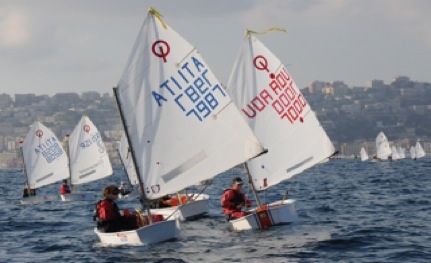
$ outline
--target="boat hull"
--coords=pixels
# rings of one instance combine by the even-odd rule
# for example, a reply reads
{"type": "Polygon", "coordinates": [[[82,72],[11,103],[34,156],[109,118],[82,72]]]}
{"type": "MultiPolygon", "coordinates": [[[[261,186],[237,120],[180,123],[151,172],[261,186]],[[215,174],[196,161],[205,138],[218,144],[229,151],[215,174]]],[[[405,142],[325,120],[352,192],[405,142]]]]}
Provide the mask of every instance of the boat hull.
{"type": "Polygon", "coordinates": [[[115,245],[136,245],[149,244],[161,242],[170,240],[179,237],[180,233],[180,225],[178,220],[169,220],[150,224],[135,230],[118,232],[110,233],[102,233],[97,230],[97,228],[94,228],[94,232],[96,233],[100,240],[102,244],[115,245]]]}
{"type": "Polygon", "coordinates": [[[88,192],[83,192],[81,193],[72,193],[63,195],[62,193],[60,196],[62,201],[94,201],[97,199],[98,195],[94,193],[88,192]]]}
{"type": "MultiPolygon", "coordinates": [[[[165,208],[151,209],[151,212],[155,214],[160,214],[164,216],[164,218],[174,219],[178,219],[182,221],[194,220],[205,215],[209,212],[209,195],[205,194],[201,194],[193,201],[189,202],[185,204],[179,206],[167,207],[165,208]]],[[[188,195],[191,196],[191,194],[188,195]]]]}
{"type": "Polygon", "coordinates": [[[21,204],[38,204],[52,201],[56,201],[60,198],[56,195],[51,195],[53,196],[32,196],[24,198],[23,198],[20,200],[21,204]]]}
{"type": "Polygon", "coordinates": [[[298,217],[295,205],[296,200],[292,199],[287,199],[289,200],[279,201],[269,204],[266,215],[262,215],[254,209],[248,212],[251,212],[251,214],[241,218],[229,221],[229,227],[231,230],[238,231],[254,229],[261,229],[276,225],[284,224],[294,222],[298,220],[298,217]],[[267,216],[268,221],[261,221],[263,220],[258,218],[263,216],[267,216]]]}

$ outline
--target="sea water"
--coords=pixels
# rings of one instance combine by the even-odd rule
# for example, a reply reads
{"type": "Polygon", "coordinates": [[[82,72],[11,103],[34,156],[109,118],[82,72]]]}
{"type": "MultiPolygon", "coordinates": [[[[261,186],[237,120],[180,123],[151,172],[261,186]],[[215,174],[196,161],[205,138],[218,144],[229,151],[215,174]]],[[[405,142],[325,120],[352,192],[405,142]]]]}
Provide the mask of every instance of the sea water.
{"type": "MultiPolygon", "coordinates": [[[[431,262],[431,159],[424,158],[417,160],[405,159],[395,162],[362,162],[357,159],[344,159],[332,160],[314,167],[293,178],[274,187],[261,197],[262,202],[278,201],[289,191],[288,197],[296,199],[299,222],[273,227],[266,230],[235,232],[229,231],[220,207],[220,197],[233,176],[244,176],[242,168],[233,168],[214,178],[205,191],[210,197],[210,212],[208,216],[199,220],[181,223],[182,233],[178,239],[157,244],[137,246],[102,246],[93,231],[94,225],[92,215],[95,202],[53,202],[36,205],[20,205],[20,200],[25,180],[21,170],[0,170],[0,262],[248,262],[431,262]]],[[[83,186],[79,189],[101,193],[104,186],[111,183],[116,184],[126,180],[122,169],[116,166],[114,176],[83,186]]],[[[139,207],[139,202],[133,198],[118,201],[120,209],[139,207]]],[[[58,194],[60,182],[56,185],[42,187],[37,194],[58,194]]],[[[244,186],[244,191],[253,199],[250,189],[244,186]]]]}

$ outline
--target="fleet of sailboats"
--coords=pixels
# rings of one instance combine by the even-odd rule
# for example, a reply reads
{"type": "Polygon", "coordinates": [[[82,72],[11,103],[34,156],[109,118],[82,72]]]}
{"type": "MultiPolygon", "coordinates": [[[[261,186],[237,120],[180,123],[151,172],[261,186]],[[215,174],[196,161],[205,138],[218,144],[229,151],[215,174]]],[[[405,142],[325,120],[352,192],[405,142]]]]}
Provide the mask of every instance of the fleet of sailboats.
{"type": "MultiPolygon", "coordinates": [[[[122,76],[114,92],[135,168],[142,191],[141,196],[147,216],[153,213],[147,203],[197,184],[204,180],[210,179],[223,172],[258,155],[263,151],[263,147],[241,116],[229,96],[196,49],[163,21],[160,14],[151,7],[142,26],[122,76]]],[[[158,242],[178,237],[180,230],[178,218],[149,224],[133,231],[114,233],[101,233],[94,229],[102,243],[114,244],[147,243],[158,242]],[[140,239],[129,240],[129,234],[140,239]]]]}
{"type": "MultiPolygon", "coordinates": [[[[277,201],[264,204],[260,201],[259,194],[326,160],[335,153],[335,148],[305,98],[280,60],[251,31],[247,32],[230,76],[226,91],[196,49],[186,40],[163,21],[161,16],[154,8],[149,8],[120,80],[114,90],[114,94],[125,132],[118,150],[129,184],[136,188],[142,202],[143,213],[148,216],[149,223],[135,230],[112,233],[101,233],[95,227],[94,231],[103,244],[123,245],[156,243],[176,238],[180,235],[180,221],[195,218],[209,212],[209,195],[202,192],[185,193],[184,203],[179,192],[209,179],[239,164],[244,164],[246,175],[256,201],[256,207],[249,210],[247,216],[229,221],[230,228],[236,231],[265,228],[298,220],[296,200],[284,197],[277,201]],[[150,205],[171,194],[178,195],[179,204],[168,208],[154,208],[150,205]],[[162,214],[165,220],[152,223],[151,214],[162,214]]],[[[66,152],[52,131],[37,121],[32,124],[25,138],[21,148],[28,191],[69,178],[73,190],[72,194],[61,195],[62,201],[83,200],[96,200],[96,194],[76,191],[76,186],[104,178],[113,174],[112,166],[100,133],[88,116],[83,115],[68,139],[66,152]]],[[[381,132],[376,136],[376,158],[380,160],[396,160],[406,158],[405,151],[402,147],[390,146],[385,133],[381,132]]],[[[37,195],[23,198],[21,204],[34,204],[58,199],[58,195],[37,195]]],[[[423,158],[426,154],[418,140],[416,144],[410,148],[411,159],[423,158]]],[[[370,158],[363,146],[360,151],[361,162],[370,158]]]]}
{"type": "Polygon", "coordinates": [[[227,87],[235,103],[241,111],[244,118],[268,152],[246,162],[245,165],[250,185],[254,191],[257,207],[249,212],[245,217],[229,221],[230,227],[234,230],[258,229],[280,224],[292,222],[297,220],[297,214],[294,199],[284,199],[267,204],[260,203],[258,192],[265,191],[274,186],[329,158],[335,151],[332,143],[305,99],[281,61],[256,37],[248,30],[233,69],[227,87]]]}

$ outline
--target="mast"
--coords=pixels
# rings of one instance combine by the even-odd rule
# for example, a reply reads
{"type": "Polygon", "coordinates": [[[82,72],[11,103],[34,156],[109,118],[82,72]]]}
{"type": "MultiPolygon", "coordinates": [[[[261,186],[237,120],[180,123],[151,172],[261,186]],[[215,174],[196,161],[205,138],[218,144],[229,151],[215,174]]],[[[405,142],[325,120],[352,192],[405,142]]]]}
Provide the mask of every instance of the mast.
{"type": "Polygon", "coordinates": [[[123,169],[125,173],[130,186],[132,187],[132,191],[133,190],[133,186],[129,176],[127,170],[126,166],[125,166],[123,161],[121,157],[121,155],[119,149],[117,149],[117,152],[120,158],[120,161],[123,167],[123,169]]]}
{"type": "Polygon", "coordinates": [[[27,173],[26,168],[25,160],[24,158],[23,149],[22,147],[23,141],[20,141],[20,150],[23,161],[23,171],[26,181],[27,191],[30,196],[30,187],[27,173]]]}
{"type": "Polygon", "coordinates": [[[252,178],[250,174],[247,162],[244,162],[244,164],[246,171],[247,177],[249,184],[250,186],[251,184],[252,189],[256,202],[258,209],[261,206],[259,197],[252,180],[252,178]]]}
{"type": "Polygon", "coordinates": [[[118,97],[118,89],[119,88],[115,87],[113,88],[115,100],[119,111],[121,120],[124,128],[126,137],[131,151],[132,159],[135,169],[139,183],[140,190],[140,194],[143,201],[142,205],[144,210],[145,208],[147,211],[149,223],[152,224],[152,219],[151,212],[148,205],[147,205],[145,201],[148,200],[145,194],[145,191],[143,183],[140,174],[137,164],[135,155],[135,151],[132,144],[130,139],[128,130],[125,122],[124,117],[118,97]]]}
{"type": "Polygon", "coordinates": [[[70,188],[71,190],[73,189],[72,180],[72,174],[70,160],[70,156],[69,137],[71,135],[67,134],[66,135],[67,140],[66,143],[66,153],[68,160],[69,177],[70,188]]]}

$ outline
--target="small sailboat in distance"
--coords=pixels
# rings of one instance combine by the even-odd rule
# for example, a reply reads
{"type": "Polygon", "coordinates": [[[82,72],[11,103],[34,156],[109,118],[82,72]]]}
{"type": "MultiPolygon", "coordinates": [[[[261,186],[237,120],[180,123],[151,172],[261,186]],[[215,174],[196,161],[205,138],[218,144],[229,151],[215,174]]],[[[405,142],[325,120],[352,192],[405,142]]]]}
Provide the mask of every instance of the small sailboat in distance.
{"type": "Polygon", "coordinates": [[[280,60],[249,31],[247,31],[243,44],[233,68],[227,87],[235,103],[242,112],[242,115],[268,152],[246,162],[245,165],[249,182],[254,191],[257,207],[248,211],[248,215],[237,219],[229,220],[230,228],[237,231],[251,229],[260,229],[275,225],[296,221],[298,217],[295,206],[296,201],[292,199],[283,199],[267,204],[260,203],[258,192],[263,192],[280,183],[326,160],[335,153],[334,147],[305,98],[280,60]]]}
{"type": "Polygon", "coordinates": [[[378,160],[386,160],[392,155],[392,151],[387,138],[383,132],[381,132],[377,135],[376,140],[376,152],[377,150],[376,156],[378,160]]]}
{"type": "Polygon", "coordinates": [[[178,237],[180,230],[178,219],[150,222],[152,210],[148,204],[165,196],[212,178],[221,173],[263,152],[263,147],[241,116],[238,110],[196,49],[163,21],[161,15],[155,10],[150,8],[142,26],[122,76],[114,90],[115,96],[139,182],[142,202],[150,223],[133,231],[113,233],[101,233],[94,229],[102,243],[115,244],[130,244],[128,236],[133,235],[133,241],[141,244],[160,242],[178,237]]]}
{"type": "Polygon", "coordinates": [[[87,115],[83,115],[78,123],[70,135],[67,144],[69,158],[70,182],[72,192],[68,194],[61,194],[62,201],[95,201],[99,193],[87,192],[81,192],[74,188],[80,185],[99,180],[112,175],[113,171],[111,163],[100,133],[97,128],[87,115]]]}
{"type": "MultiPolygon", "coordinates": [[[[21,148],[24,162],[24,173],[26,177],[28,192],[35,190],[43,186],[53,184],[69,177],[68,160],[66,153],[56,135],[39,121],[35,121],[31,126],[25,138],[21,148]]],[[[25,197],[21,200],[21,204],[34,204],[58,200],[59,197],[56,191],[56,195],[36,195],[25,197]]]]}
{"type": "Polygon", "coordinates": [[[426,156],[426,154],[422,146],[419,141],[417,141],[415,147],[416,159],[418,159],[426,156]]]}
{"type": "Polygon", "coordinates": [[[360,153],[361,161],[363,162],[368,160],[369,158],[369,157],[364,147],[361,147],[360,153]]]}
{"type": "Polygon", "coordinates": [[[411,159],[416,160],[416,150],[415,146],[411,146],[410,151],[410,155],[411,159]]]}

